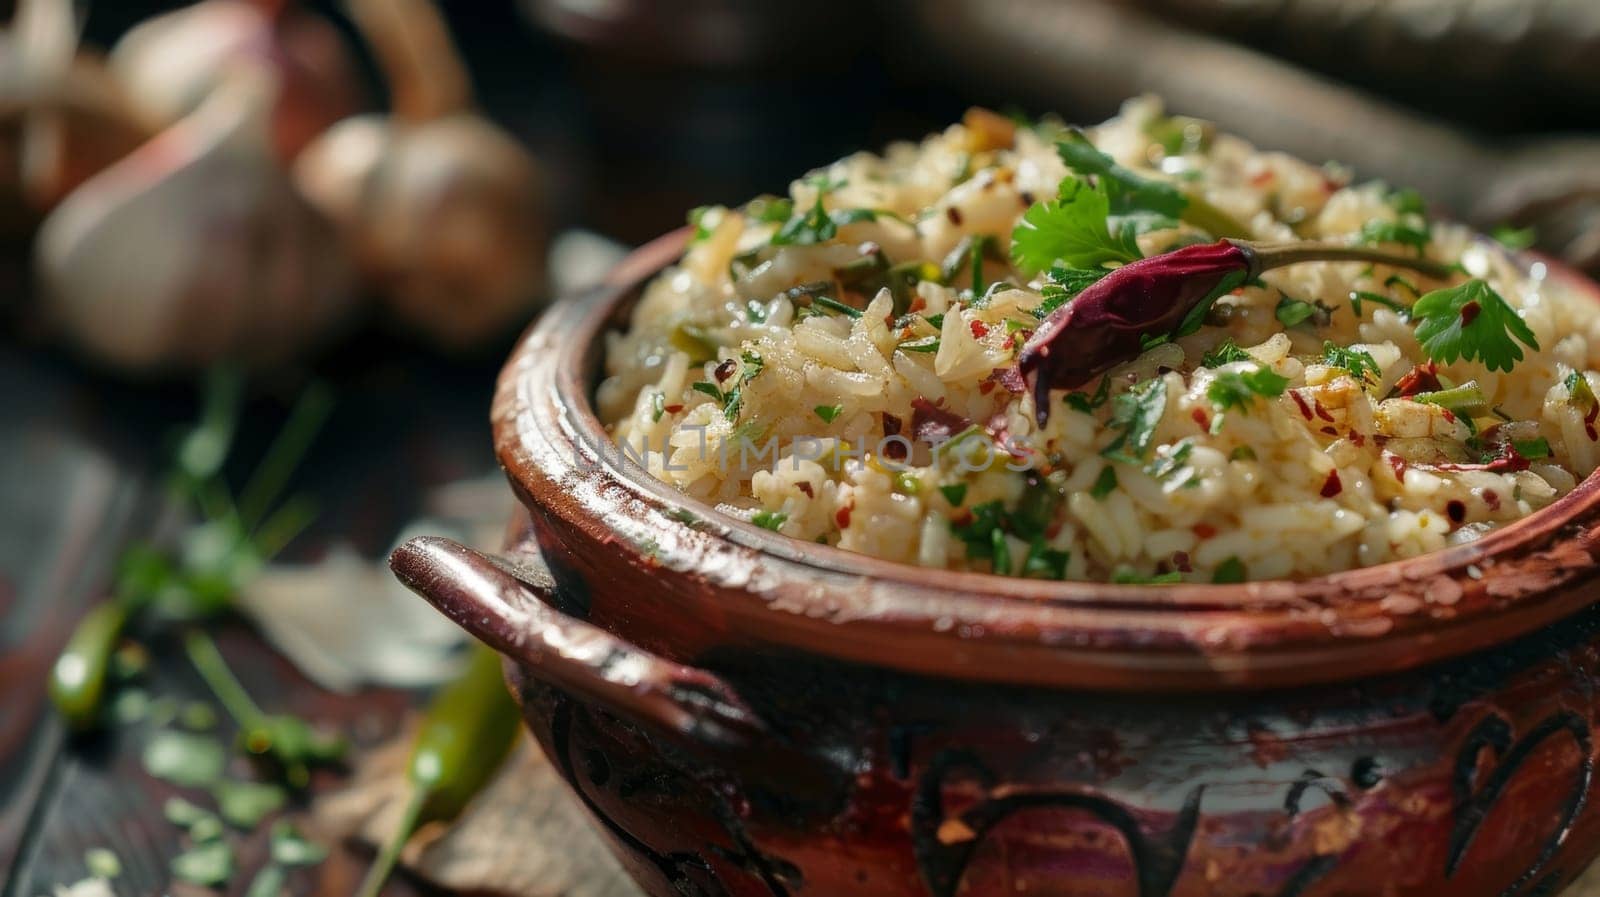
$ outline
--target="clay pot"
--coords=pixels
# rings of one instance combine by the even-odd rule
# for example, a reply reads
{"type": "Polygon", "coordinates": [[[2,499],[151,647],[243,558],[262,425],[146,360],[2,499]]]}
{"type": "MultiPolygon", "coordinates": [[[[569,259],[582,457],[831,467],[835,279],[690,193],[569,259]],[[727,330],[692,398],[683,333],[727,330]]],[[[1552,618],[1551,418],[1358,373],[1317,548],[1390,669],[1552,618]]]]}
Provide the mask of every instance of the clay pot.
{"type": "Polygon", "coordinates": [[[504,367],[493,408],[497,452],[523,505],[502,557],[490,558],[440,539],[413,540],[392,558],[401,579],[502,654],[529,726],[649,895],[821,895],[827,897],[926,895],[1483,895],[1553,893],[1600,852],[1594,726],[1600,707],[1600,611],[1591,608],[1600,540],[1600,479],[1592,477],[1555,505],[1478,541],[1428,556],[1299,583],[1148,587],[1031,581],[913,568],[797,541],[724,517],[655,480],[612,448],[590,408],[603,331],[623,316],[642,282],[678,256],[682,233],[636,252],[604,287],[551,309],[504,367]]]}

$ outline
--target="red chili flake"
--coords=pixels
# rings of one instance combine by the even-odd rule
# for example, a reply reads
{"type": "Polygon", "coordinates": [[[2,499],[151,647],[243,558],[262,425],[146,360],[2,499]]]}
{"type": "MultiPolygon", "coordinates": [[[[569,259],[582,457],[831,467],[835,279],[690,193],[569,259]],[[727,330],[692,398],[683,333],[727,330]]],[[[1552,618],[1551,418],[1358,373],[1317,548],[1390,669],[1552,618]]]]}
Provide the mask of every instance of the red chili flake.
{"type": "Polygon", "coordinates": [[[980,383],[978,388],[981,395],[987,395],[992,392],[996,385],[994,381],[985,381],[980,383]]]}
{"type": "Polygon", "coordinates": [[[1352,431],[1349,435],[1349,439],[1352,444],[1358,447],[1364,446],[1366,442],[1366,436],[1358,431],[1352,431]]]}
{"type": "Polygon", "coordinates": [[[1202,540],[1213,538],[1218,532],[1216,527],[1207,523],[1201,523],[1193,525],[1192,530],[1197,537],[1202,540]]]}
{"type": "Polygon", "coordinates": [[[1437,365],[1431,362],[1426,365],[1415,366],[1398,380],[1395,387],[1399,395],[1403,397],[1409,397],[1421,393],[1441,390],[1442,386],[1437,377],[1437,365]]]}
{"type": "Polygon", "coordinates": [[[1314,401],[1314,409],[1317,416],[1331,423],[1335,420],[1331,414],[1325,408],[1321,403],[1319,398],[1314,401]]]}
{"type": "Polygon", "coordinates": [[[1176,551],[1172,557],[1172,564],[1177,571],[1185,573],[1189,573],[1194,572],[1189,554],[1183,551],[1176,551]]]}
{"type": "Polygon", "coordinates": [[[846,506],[838,509],[835,514],[835,523],[839,529],[843,529],[848,528],[851,520],[851,506],[846,506]]]}
{"type": "Polygon", "coordinates": [[[1330,471],[1320,491],[1321,496],[1325,498],[1330,498],[1342,493],[1342,483],[1337,470],[1330,471]]]}
{"type": "Polygon", "coordinates": [[[1501,504],[1501,500],[1496,491],[1491,489],[1485,489],[1482,493],[1482,498],[1486,505],[1493,511],[1499,511],[1501,504]]]}
{"type": "Polygon", "coordinates": [[[912,301],[907,310],[908,312],[913,313],[920,312],[926,308],[926,301],[921,295],[917,295],[912,301]]]}
{"type": "Polygon", "coordinates": [[[1299,390],[1290,389],[1289,393],[1298,407],[1304,418],[1311,421],[1315,416],[1313,411],[1301,395],[1299,390]]]}
{"type": "Polygon", "coordinates": [[[737,366],[735,361],[731,359],[726,359],[715,367],[713,374],[718,383],[726,382],[734,373],[737,366]]]}
{"type": "Polygon", "coordinates": [[[1446,513],[1452,522],[1458,525],[1464,521],[1466,514],[1466,508],[1464,503],[1459,500],[1450,500],[1446,506],[1446,513]]]}
{"type": "Polygon", "coordinates": [[[1481,312],[1481,306],[1477,301],[1472,301],[1465,304],[1459,312],[1462,327],[1470,326],[1481,312]]]}
{"type": "Polygon", "coordinates": [[[1202,430],[1209,431],[1210,427],[1210,420],[1204,409],[1197,407],[1191,411],[1191,416],[1194,421],[1202,430]]]}
{"type": "Polygon", "coordinates": [[[1440,412],[1447,421],[1451,423],[1455,423],[1457,419],[1454,413],[1447,409],[1440,408],[1440,412]]]}
{"type": "Polygon", "coordinates": [[[963,217],[958,208],[951,206],[946,209],[946,216],[951,224],[960,227],[963,222],[963,217]]]}
{"type": "Polygon", "coordinates": [[[908,325],[900,329],[899,337],[902,341],[911,337],[915,329],[908,325]]]}
{"type": "Polygon", "coordinates": [[[663,406],[663,410],[668,413],[676,414],[682,411],[684,406],[680,403],[663,406]]]}
{"type": "Polygon", "coordinates": [[[972,320],[970,323],[970,330],[974,339],[980,339],[986,336],[989,332],[986,324],[979,320],[972,320]]]}
{"type": "Polygon", "coordinates": [[[1336,437],[1340,434],[1335,427],[1329,426],[1325,426],[1320,429],[1320,432],[1326,435],[1336,437]]]}
{"type": "Polygon", "coordinates": [[[1388,452],[1384,452],[1384,457],[1388,462],[1396,479],[1403,482],[1408,465],[1404,458],[1396,454],[1388,452]]]}
{"type": "Polygon", "coordinates": [[[800,481],[797,485],[797,489],[808,497],[813,498],[815,497],[814,489],[809,481],[800,481]]]}

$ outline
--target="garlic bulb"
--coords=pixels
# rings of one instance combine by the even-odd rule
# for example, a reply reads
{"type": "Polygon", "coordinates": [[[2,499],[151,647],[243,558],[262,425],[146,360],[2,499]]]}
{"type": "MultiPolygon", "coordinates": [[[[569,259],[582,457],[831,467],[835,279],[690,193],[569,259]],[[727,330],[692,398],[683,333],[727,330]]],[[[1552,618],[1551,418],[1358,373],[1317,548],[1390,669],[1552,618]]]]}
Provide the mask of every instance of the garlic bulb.
{"type": "Polygon", "coordinates": [[[45,295],[47,315],[90,355],[127,370],[203,365],[225,357],[259,363],[281,360],[321,336],[342,318],[352,299],[351,276],[330,224],[300,198],[273,159],[268,122],[278,92],[271,69],[239,68],[193,113],[83,184],[46,218],[36,243],[36,265],[45,295]]]}
{"type": "Polygon", "coordinates": [[[383,302],[403,322],[449,348],[464,348],[492,337],[530,311],[543,281],[546,232],[539,206],[538,174],[531,159],[513,139],[480,117],[457,114],[415,126],[364,116],[342,122],[305,150],[295,169],[296,182],[307,199],[340,224],[352,253],[383,302]]]}
{"type": "Polygon", "coordinates": [[[388,73],[395,112],[389,117],[361,116],[337,124],[306,148],[293,168],[296,185],[313,204],[337,223],[368,284],[398,320],[448,348],[465,348],[493,337],[530,312],[542,289],[547,236],[538,166],[510,134],[467,110],[468,81],[437,10],[426,0],[350,0],[350,11],[388,73]]]}
{"type": "Polygon", "coordinates": [[[281,0],[204,0],[193,5],[152,18],[129,31],[115,46],[109,60],[111,69],[155,127],[167,126],[195,109],[227,75],[229,67],[243,60],[272,68],[281,85],[272,116],[272,143],[280,160],[291,160],[315,135],[361,107],[360,77],[338,32],[327,20],[309,13],[285,11],[281,0]]]}

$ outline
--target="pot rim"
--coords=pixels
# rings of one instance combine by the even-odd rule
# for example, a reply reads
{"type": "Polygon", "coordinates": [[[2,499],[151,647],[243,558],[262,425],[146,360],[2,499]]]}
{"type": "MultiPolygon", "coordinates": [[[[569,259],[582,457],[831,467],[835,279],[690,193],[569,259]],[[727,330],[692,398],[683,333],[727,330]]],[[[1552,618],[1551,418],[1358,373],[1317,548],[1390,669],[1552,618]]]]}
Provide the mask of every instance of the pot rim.
{"type": "MultiPolygon", "coordinates": [[[[715,596],[719,624],[761,644],[907,671],[1002,682],[1126,690],[1197,690],[1277,687],[1336,681],[1393,672],[1485,648],[1554,622],[1592,602],[1582,586],[1600,571],[1600,471],[1550,506],[1471,542],[1410,558],[1304,580],[1155,586],[1037,580],[925,568],[792,539],[721,513],[656,478],[612,444],[591,405],[602,335],[649,279],[680,258],[687,228],[662,236],[630,254],[595,292],[557,303],[526,333],[500,373],[492,413],[496,454],[524,504],[584,535],[593,550],[617,552],[623,561],[702,581],[715,596]]],[[[1600,300],[1600,288],[1559,263],[1529,256],[1550,273],[1600,300]]]]}

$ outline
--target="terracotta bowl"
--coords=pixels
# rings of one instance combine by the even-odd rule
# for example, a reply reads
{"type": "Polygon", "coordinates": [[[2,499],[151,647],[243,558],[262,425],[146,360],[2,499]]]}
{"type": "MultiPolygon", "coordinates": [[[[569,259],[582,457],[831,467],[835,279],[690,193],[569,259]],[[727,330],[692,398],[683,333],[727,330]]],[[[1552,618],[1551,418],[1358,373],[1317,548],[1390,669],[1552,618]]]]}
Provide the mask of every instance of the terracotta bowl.
{"type": "Polygon", "coordinates": [[[499,558],[434,538],[410,542],[392,560],[402,580],[501,653],[529,726],[649,895],[814,895],[840,897],[923,895],[1551,895],[1600,852],[1594,725],[1600,706],[1600,611],[1593,609],[1600,534],[1600,479],[1592,477],[1552,507],[1469,544],[1419,558],[1302,582],[1151,587],[1045,582],[913,568],[793,540],[723,516],[655,480],[611,446],[590,407],[603,332],[624,317],[642,282],[679,256],[681,233],[641,248],[603,288],[554,307],[516,350],[500,377],[493,412],[497,453],[524,507],[499,558]]]}

